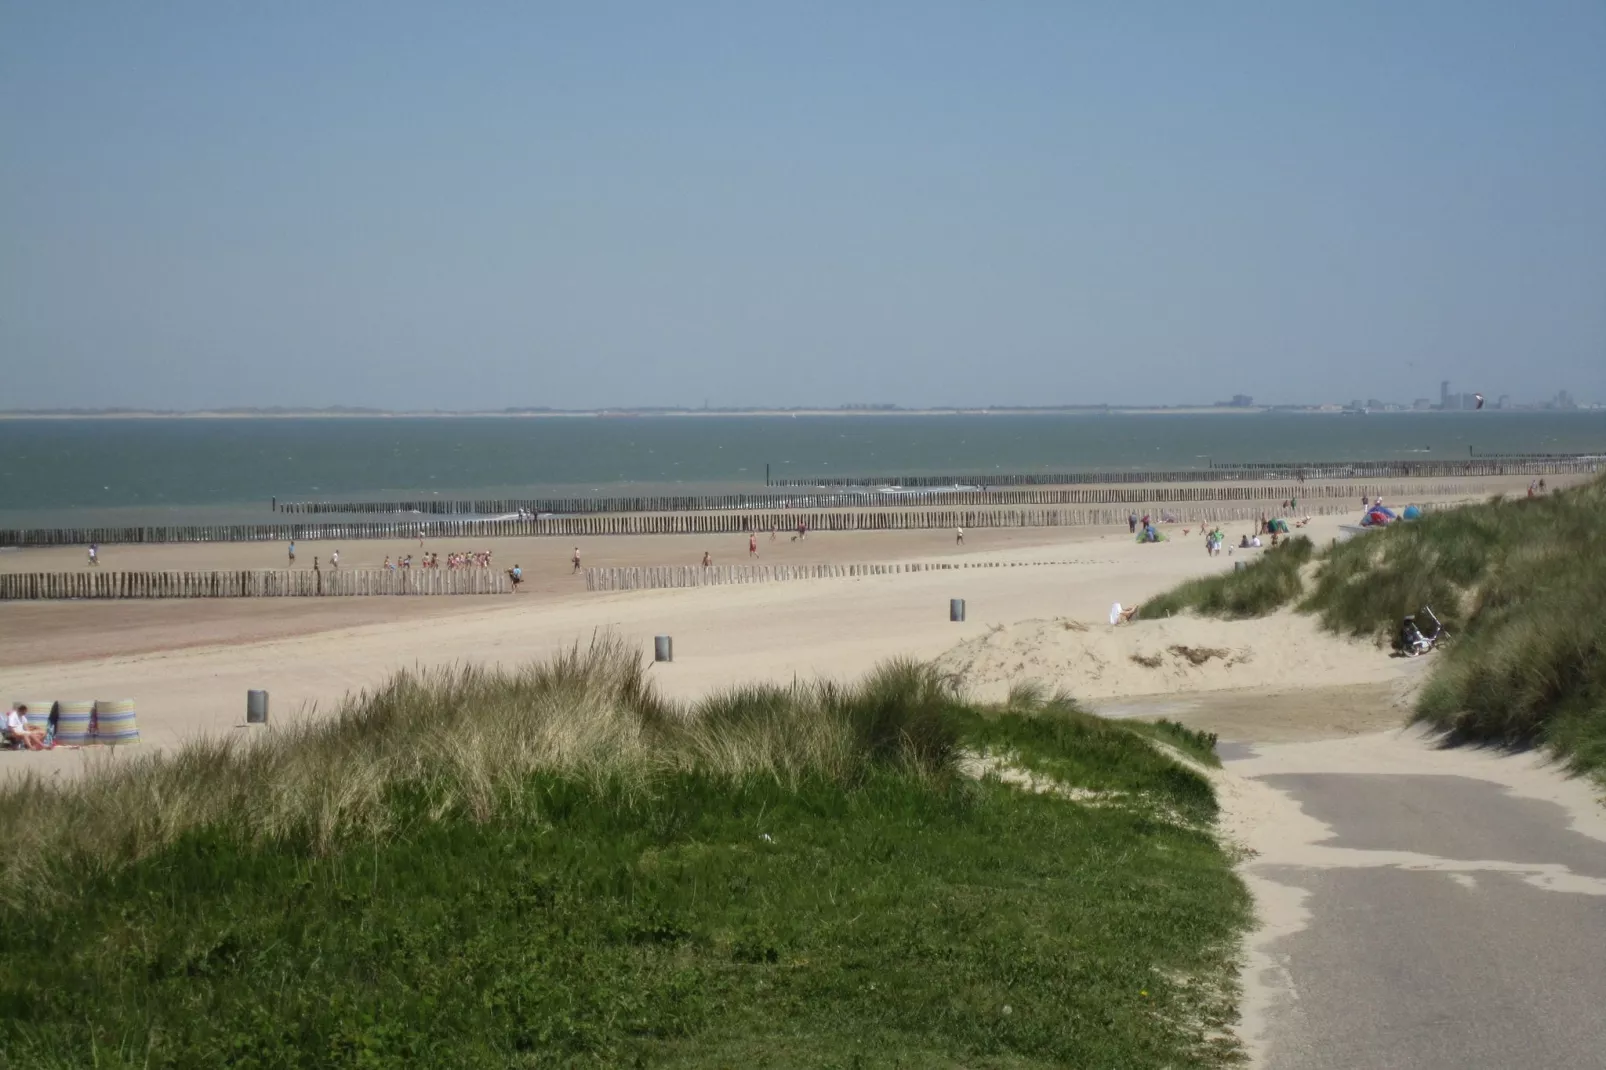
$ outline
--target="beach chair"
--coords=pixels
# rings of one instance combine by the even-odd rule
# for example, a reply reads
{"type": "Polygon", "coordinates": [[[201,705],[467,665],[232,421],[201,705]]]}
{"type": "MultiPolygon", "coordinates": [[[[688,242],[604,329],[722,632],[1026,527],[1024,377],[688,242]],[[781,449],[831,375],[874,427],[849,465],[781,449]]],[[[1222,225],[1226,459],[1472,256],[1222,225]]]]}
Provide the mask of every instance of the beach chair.
{"type": "Polygon", "coordinates": [[[119,745],[137,743],[141,740],[136,720],[135,702],[131,699],[117,700],[96,700],[93,704],[96,723],[94,741],[105,745],[119,745]]]}

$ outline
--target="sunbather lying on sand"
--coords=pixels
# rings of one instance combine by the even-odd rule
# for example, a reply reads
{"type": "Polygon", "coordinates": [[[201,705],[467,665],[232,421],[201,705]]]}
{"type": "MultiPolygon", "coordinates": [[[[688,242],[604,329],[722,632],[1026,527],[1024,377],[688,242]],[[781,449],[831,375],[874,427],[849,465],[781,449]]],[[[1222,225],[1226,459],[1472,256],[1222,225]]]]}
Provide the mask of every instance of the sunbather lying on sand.
{"type": "Polygon", "coordinates": [[[1123,608],[1119,602],[1112,604],[1110,616],[1110,622],[1112,626],[1129,622],[1139,609],[1139,605],[1123,608]]]}

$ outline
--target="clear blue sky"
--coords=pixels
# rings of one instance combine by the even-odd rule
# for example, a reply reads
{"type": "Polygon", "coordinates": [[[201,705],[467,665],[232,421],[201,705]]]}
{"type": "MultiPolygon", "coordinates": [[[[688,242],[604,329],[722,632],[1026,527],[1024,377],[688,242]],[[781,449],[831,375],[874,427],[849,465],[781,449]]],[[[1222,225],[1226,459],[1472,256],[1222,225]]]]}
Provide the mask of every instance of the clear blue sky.
{"type": "Polygon", "coordinates": [[[1606,397],[1606,4],[1598,0],[1368,0],[1364,2],[704,3],[118,2],[0,0],[0,405],[361,405],[444,408],[517,405],[1184,402],[1247,394],[1284,401],[1435,396],[1441,376],[1490,395],[1606,397]]]}

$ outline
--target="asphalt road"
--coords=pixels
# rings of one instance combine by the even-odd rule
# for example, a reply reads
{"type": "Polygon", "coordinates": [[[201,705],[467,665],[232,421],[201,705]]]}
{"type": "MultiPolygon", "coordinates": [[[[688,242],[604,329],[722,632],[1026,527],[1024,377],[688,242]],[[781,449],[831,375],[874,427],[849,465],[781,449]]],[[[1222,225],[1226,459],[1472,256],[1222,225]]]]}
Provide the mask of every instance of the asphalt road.
{"type": "MultiPolygon", "coordinates": [[[[1267,945],[1284,989],[1266,1012],[1261,1063],[1275,1070],[1539,1070],[1606,1067],[1606,843],[1570,828],[1570,814],[1558,803],[1518,797],[1499,784],[1467,776],[1315,772],[1255,776],[1295,801],[1303,814],[1328,826],[1331,836],[1264,853],[1250,868],[1259,877],[1303,891],[1304,924],[1267,945]]],[[[1255,777],[1253,755],[1233,751],[1227,763],[1255,777]]]]}

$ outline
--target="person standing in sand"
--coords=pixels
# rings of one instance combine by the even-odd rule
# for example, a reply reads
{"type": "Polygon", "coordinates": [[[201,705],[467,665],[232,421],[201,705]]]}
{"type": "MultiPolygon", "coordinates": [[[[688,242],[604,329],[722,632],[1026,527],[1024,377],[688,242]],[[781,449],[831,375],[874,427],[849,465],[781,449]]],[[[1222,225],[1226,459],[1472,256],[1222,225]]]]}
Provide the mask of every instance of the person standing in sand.
{"type": "Polygon", "coordinates": [[[331,569],[338,569],[339,565],[340,554],[338,549],[337,549],[331,553],[331,569]]]}
{"type": "Polygon", "coordinates": [[[758,551],[758,546],[756,534],[750,532],[749,541],[749,552],[750,558],[756,558],[759,556],[758,551]]]}
{"type": "Polygon", "coordinates": [[[581,553],[580,549],[577,545],[573,550],[572,561],[572,575],[581,572],[581,553]]]}
{"type": "Polygon", "coordinates": [[[1134,512],[1129,513],[1128,523],[1129,521],[1129,533],[1134,534],[1134,536],[1137,529],[1139,519],[1134,510],[1134,512]]]}
{"type": "Polygon", "coordinates": [[[956,545],[964,545],[964,531],[962,527],[956,527],[956,545]]]}
{"type": "Polygon", "coordinates": [[[98,544],[92,542],[88,548],[88,565],[91,567],[98,567],[98,544]]]}
{"type": "Polygon", "coordinates": [[[707,551],[705,551],[702,558],[702,567],[706,568],[711,567],[712,563],[711,554],[707,551]]]}
{"type": "Polygon", "coordinates": [[[290,568],[294,568],[296,559],[296,548],[294,540],[290,540],[288,547],[288,560],[290,568]]]}

